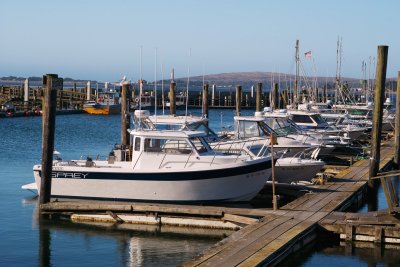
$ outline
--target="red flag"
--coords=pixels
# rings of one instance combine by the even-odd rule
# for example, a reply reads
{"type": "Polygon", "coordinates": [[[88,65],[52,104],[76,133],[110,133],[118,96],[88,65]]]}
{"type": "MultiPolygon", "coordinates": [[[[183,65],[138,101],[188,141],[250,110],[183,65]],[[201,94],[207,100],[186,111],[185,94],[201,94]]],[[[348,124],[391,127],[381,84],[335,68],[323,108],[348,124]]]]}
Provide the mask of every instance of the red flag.
{"type": "Polygon", "coordinates": [[[307,58],[311,58],[312,56],[312,51],[309,51],[305,53],[305,57],[307,58]]]}

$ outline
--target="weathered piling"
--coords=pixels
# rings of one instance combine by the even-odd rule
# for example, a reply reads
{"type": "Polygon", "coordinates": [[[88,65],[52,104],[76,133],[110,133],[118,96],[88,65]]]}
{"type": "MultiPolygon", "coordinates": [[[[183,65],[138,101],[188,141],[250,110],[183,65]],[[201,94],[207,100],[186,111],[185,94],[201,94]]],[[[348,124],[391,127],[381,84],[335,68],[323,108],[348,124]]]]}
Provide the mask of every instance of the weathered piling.
{"type": "Polygon", "coordinates": [[[170,101],[170,114],[172,115],[176,115],[176,84],[175,82],[171,82],[170,85],[169,99],[170,101]]]}
{"type": "Polygon", "coordinates": [[[211,102],[211,106],[214,106],[215,104],[215,96],[216,86],[214,83],[212,86],[212,91],[211,102]]]}
{"type": "Polygon", "coordinates": [[[284,107],[285,109],[287,104],[288,106],[289,101],[288,90],[284,90],[282,93],[282,101],[281,101],[283,109],[284,107]]]}
{"type": "Polygon", "coordinates": [[[127,99],[128,91],[128,86],[129,86],[128,82],[123,82],[121,90],[121,144],[125,146],[127,146],[129,140],[127,131],[129,123],[129,118],[128,103],[127,99]]]}
{"type": "Polygon", "coordinates": [[[395,141],[395,146],[394,161],[394,165],[395,163],[397,169],[399,169],[400,167],[400,70],[398,73],[397,85],[396,104],[395,129],[395,137],[394,135],[395,141]]]}
{"type": "Polygon", "coordinates": [[[271,108],[274,109],[278,109],[279,107],[279,91],[278,84],[276,83],[274,83],[273,89],[271,91],[271,108]]]}
{"type": "Polygon", "coordinates": [[[87,96],[86,94],[86,99],[87,101],[91,100],[91,81],[88,81],[87,83],[86,92],[87,96]]]}
{"type": "Polygon", "coordinates": [[[370,178],[377,175],[379,169],[380,155],[380,151],[382,123],[384,96],[385,85],[387,65],[388,51],[388,46],[378,46],[378,54],[376,72],[376,80],[374,100],[373,122],[372,129],[371,149],[371,153],[369,175],[370,178]]]}
{"type": "Polygon", "coordinates": [[[262,102],[261,104],[262,96],[262,83],[257,83],[256,92],[256,112],[258,112],[262,111],[262,102]]]}
{"type": "Polygon", "coordinates": [[[207,84],[203,85],[202,98],[202,112],[204,117],[209,118],[209,114],[208,97],[209,86],[210,85],[207,84]]]}
{"type": "Polygon", "coordinates": [[[57,94],[57,90],[61,90],[63,86],[63,79],[58,77],[58,75],[54,74],[48,74],[43,76],[44,96],[43,123],[42,146],[42,169],[41,176],[40,193],[39,200],[40,204],[44,204],[50,202],[51,190],[51,181],[54,145],[55,121],[56,104],[57,94]]]}
{"type": "Polygon", "coordinates": [[[234,115],[239,116],[240,116],[241,108],[242,91],[242,86],[238,85],[237,87],[236,85],[236,99],[235,103],[236,107],[236,114],[234,115]]]}
{"type": "Polygon", "coordinates": [[[27,78],[24,83],[24,109],[27,110],[29,105],[29,81],[27,78]]]}

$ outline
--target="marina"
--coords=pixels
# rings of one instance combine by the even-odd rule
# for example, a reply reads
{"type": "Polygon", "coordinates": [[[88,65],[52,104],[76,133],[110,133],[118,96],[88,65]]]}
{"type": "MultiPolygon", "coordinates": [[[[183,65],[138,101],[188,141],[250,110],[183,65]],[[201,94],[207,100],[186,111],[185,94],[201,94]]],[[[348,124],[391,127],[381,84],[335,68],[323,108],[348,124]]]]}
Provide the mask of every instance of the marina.
{"type": "Polygon", "coordinates": [[[55,1],[38,0],[34,1],[5,1],[2,5],[0,59],[0,266],[25,267],[101,266],[136,267],[212,266],[347,267],[400,267],[400,71],[398,67],[400,35],[396,34],[396,18],[400,2],[326,1],[299,2],[295,0],[275,1],[55,1]]]}
{"type": "MultiPolygon", "coordinates": [[[[396,216],[398,203],[397,196],[393,188],[391,176],[396,176],[395,171],[386,174],[398,152],[392,150],[393,143],[381,143],[380,123],[373,129],[371,139],[373,160],[360,160],[318,185],[310,185],[307,193],[279,208],[275,187],[275,180],[273,164],[274,144],[283,144],[270,128],[264,134],[270,140],[260,147],[259,141],[251,139],[252,135],[246,137],[244,141],[218,141],[214,152],[205,139],[209,130],[205,132],[181,130],[161,130],[157,126],[151,129],[141,128],[145,125],[154,125],[151,121],[144,123],[140,117],[149,118],[148,112],[134,111],[139,123],[136,128],[131,129],[126,117],[128,84],[122,84],[121,131],[121,148],[116,145],[105,161],[89,158],[82,161],[54,159],[54,135],[55,91],[62,80],[56,75],[47,75],[43,82],[46,87],[43,140],[48,140],[43,147],[42,165],[33,166],[38,190],[41,216],[61,218],[65,217],[74,222],[131,223],[238,230],[190,261],[184,262],[184,266],[213,266],[220,265],[235,266],[239,265],[246,266],[276,265],[289,255],[315,239],[317,226],[334,232],[347,241],[360,240],[378,243],[398,243],[400,230],[396,216]],[[386,213],[373,213],[360,216],[335,212],[359,207],[363,200],[369,187],[373,187],[373,176],[380,177],[389,209],[386,213]],[[251,201],[261,190],[272,174],[272,197],[273,209],[258,209],[206,206],[207,201],[213,203],[251,201]],[[82,199],[94,199],[113,200],[113,202],[84,202],[82,199]],[[201,206],[179,205],[179,202],[199,202],[201,206]],[[142,204],[133,202],[126,203],[117,202],[138,200],[155,203],[142,204]],[[74,202],[62,201],[63,198],[76,198],[82,200],[74,202]],[[145,163],[152,161],[158,168],[152,169],[145,163]],[[246,153],[253,150],[253,145],[259,148],[251,155],[246,153]],[[160,204],[155,202],[175,202],[176,204],[160,204]],[[174,151],[167,161],[167,151],[174,151]],[[153,181],[154,176],[159,178],[166,175],[164,179],[153,181]],[[242,149],[238,149],[234,144],[242,144],[242,149]],[[105,182],[114,175],[112,183],[105,182]],[[254,144],[249,147],[245,146],[248,141],[254,144]],[[218,173],[224,173],[225,177],[219,177],[218,173]],[[198,181],[206,177],[206,183],[198,181]],[[190,161],[193,154],[196,161],[190,161]],[[170,178],[172,173],[175,184],[170,178]]],[[[255,126],[241,127],[246,133],[255,126]]],[[[202,112],[208,114],[208,107],[203,105],[202,112]]],[[[170,107],[171,114],[175,114],[174,103],[170,107]]],[[[236,105],[236,114],[240,113],[240,107],[236,105]]],[[[376,97],[380,98],[378,85],[376,97]]],[[[383,112],[375,107],[374,112],[383,112]]]]}
{"type": "MultiPolygon", "coordinates": [[[[57,117],[56,137],[56,146],[57,150],[62,151],[62,157],[66,159],[72,158],[78,153],[83,150],[90,152],[95,159],[97,153],[105,155],[109,152],[109,150],[119,138],[119,116],[115,115],[98,117],[94,117],[83,114],[77,115],[65,116],[57,117]],[[92,136],[95,129],[107,126],[114,126],[107,128],[114,129],[112,132],[106,131],[100,136],[92,136]],[[80,133],[78,138],[75,133],[80,133]],[[103,145],[105,140],[105,145],[103,145]]],[[[128,242],[125,244],[134,244],[140,239],[144,250],[148,246],[146,242],[146,234],[142,235],[140,229],[147,229],[148,233],[155,233],[156,229],[160,229],[160,225],[149,225],[147,224],[142,226],[135,224],[126,223],[118,224],[118,233],[109,232],[111,230],[103,231],[109,227],[115,226],[115,220],[108,215],[109,220],[114,221],[111,223],[104,222],[92,224],[92,221],[88,226],[87,222],[73,223],[69,223],[63,220],[57,220],[53,219],[46,223],[41,223],[41,229],[47,229],[52,237],[57,233],[58,238],[70,243],[68,236],[74,236],[74,243],[76,247],[75,253],[79,256],[82,251],[90,251],[96,255],[97,250],[92,251],[97,247],[98,239],[103,240],[104,246],[107,245],[111,252],[117,250],[121,260],[125,259],[128,263],[130,261],[129,256],[115,246],[113,240],[113,235],[122,241],[117,242],[128,242]],[[87,240],[90,244],[90,248],[85,248],[83,239],[81,242],[81,237],[86,236],[87,240]],[[131,241],[128,237],[132,235],[138,236],[131,241]],[[111,238],[106,238],[109,234],[111,238]]],[[[206,235],[211,234],[215,231],[209,228],[199,230],[195,230],[198,228],[188,227],[175,227],[173,231],[168,234],[168,227],[173,227],[163,225],[161,228],[163,233],[161,238],[177,237],[175,231],[177,231],[183,239],[192,240],[190,244],[195,244],[196,249],[192,248],[191,253],[187,254],[183,254],[185,250],[181,248],[176,248],[180,251],[178,255],[185,255],[174,263],[166,263],[166,265],[178,265],[191,260],[199,253],[203,252],[206,248],[213,245],[223,238],[224,234],[228,235],[232,234],[231,230],[225,230],[221,235],[217,235],[212,238],[206,235]],[[196,234],[198,231],[202,234],[197,237],[185,237],[184,233],[196,234]],[[208,240],[208,243],[202,243],[203,241],[208,240]],[[202,240],[199,236],[205,236],[202,240]],[[204,246],[203,244],[209,244],[204,246]]],[[[34,139],[30,138],[29,141],[32,153],[27,155],[27,164],[22,165],[21,174],[10,181],[13,185],[6,185],[2,190],[13,187],[18,188],[22,184],[30,181],[32,174],[31,168],[33,164],[29,165],[29,162],[37,162],[37,155],[40,150],[40,135],[38,133],[34,139]]],[[[24,140],[28,140],[28,134],[22,134],[20,125],[24,125],[37,133],[40,131],[40,118],[35,117],[29,118],[17,118],[14,120],[7,120],[7,125],[12,126],[14,130],[8,134],[18,135],[20,138],[15,139],[15,144],[25,145],[24,140]]],[[[53,252],[48,255],[54,261],[59,261],[59,257],[53,251],[62,248],[53,241],[51,246],[53,252]]],[[[159,246],[156,250],[159,254],[160,259],[166,260],[162,255],[166,255],[174,252],[173,248],[163,250],[159,246]]],[[[253,211],[256,218],[261,218],[268,215],[273,212],[270,207],[267,211],[253,211]]],[[[32,208],[37,205],[25,203],[24,208],[28,213],[28,218],[22,220],[32,220],[32,215],[29,214],[29,211],[33,212],[32,208]]],[[[3,175],[10,176],[15,165],[11,165],[3,169],[3,175]]],[[[29,192],[20,192],[10,199],[26,197],[29,192]]],[[[91,266],[90,262],[97,262],[86,254],[81,256],[91,266]]],[[[239,217],[242,223],[247,216],[242,210],[243,214],[239,215],[235,218],[236,224],[239,217]]],[[[210,110],[211,116],[216,117],[220,116],[220,111],[216,110],[210,110]]],[[[216,129],[220,126],[218,121],[211,121],[211,127],[216,129]]],[[[11,150],[13,146],[11,143],[7,155],[11,155],[10,159],[16,159],[18,155],[12,156],[11,150]]],[[[336,253],[339,255],[344,252],[338,242],[336,253]]],[[[383,208],[386,202],[382,194],[379,198],[383,198],[378,207],[383,208]]],[[[353,253],[363,253],[361,248],[355,249],[353,244],[353,253]]],[[[143,265],[151,255],[147,254],[141,260],[143,265]]],[[[12,222],[11,218],[5,220],[6,229],[12,222]]],[[[392,253],[393,249],[386,248],[384,256],[392,253]]],[[[74,263],[73,258],[65,259],[65,263],[74,263]]],[[[223,114],[227,119],[231,116],[229,110],[223,114]]],[[[140,258],[132,258],[134,262],[140,262],[140,258]]],[[[2,262],[9,262],[6,256],[2,262]]],[[[1,196],[6,197],[11,194],[6,193],[1,196]]],[[[39,242],[34,237],[32,243],[39,242]]],[[[166,242],[162,238],[158,242],[166,242]]],[[[35,248],[31,254],[35,256],[35,248]]],[[[25,233],[31,230],[21,230],[25,233]]],[[[150,208],[142,206],[144,210],[150,208]]],[[[341,262],[346,262],[346,259],[342,259],[341,262]]],[[[228,213],[233,215],[233,210],[228,213]]],[[[254,219],[246,221],[249,223],[254,219]]],[[[116,210],[115,214],[120,215],[116,210]]],[[[236,216],[231,216],[231,220],[236,216]]],[[[380,263],[383,259],[379,260],[376,258],[380,263]]],[[[135,250],[137,255],[138,250],[135,250]]],[[[146,253],[152,253],[150,251],[146,253]]]]}

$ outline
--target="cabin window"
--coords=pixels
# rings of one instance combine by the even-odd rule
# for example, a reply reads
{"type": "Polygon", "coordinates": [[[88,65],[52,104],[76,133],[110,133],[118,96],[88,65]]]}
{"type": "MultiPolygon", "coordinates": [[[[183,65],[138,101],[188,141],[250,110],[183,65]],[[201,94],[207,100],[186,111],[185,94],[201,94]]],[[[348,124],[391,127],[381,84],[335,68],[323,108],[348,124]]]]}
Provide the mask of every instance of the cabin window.
{"type": "Polygon", "coordinates": [[[145,138],[144,145],[144,151],[147,152],[160,152],[162,151],[161,144],[161,139],[145,138]]]}
{"type": "Polygon", "coordinates": [[[313,114],[315,115],[311,115],[312,119],[318,124],[321,124],[326,122],[321,115],[317,114],[313,114]]]}
{"type": "Polygon", "coordinates": [[[193,123],[195,124],[190,124],[185,127],[188,129],[194,131],[200,131],[205,133],[208,135],[204,138],[209,142],[213,142],[218,140],[218,136],[212,130],[202,123],[193,123]]]}
{"type": "Polygon", "coordinates": [[[264,135],[270,136],[271,132],[274,132],[267,124],[263,122],[259,122],[259,125],[258,123],[260,130],[261,128],[262,134],[259,135],[261,136],[266,136],[264,135]]]}
{"type": "Polygon", "coordinates": [[[191,146],[185,141],[187,140],[166,139],[160,138],[145,138],[144,143],[144,151],[146,152],[157,153],[161,152],[169,154],[190,154],[192,150],[191,146]]]}
{"type": "Polygon", "coordinates": [[[255,156],[263,157],[267,156],[271,153],[269,147],[260,145],[254,145],[249,147],[248,146],[248,150],[255,156]]]}
{"type": "Polygon", "coordinates": [[[140,149],[140,137],[136,137],[135,140],[134,145],[134,149],[135,151],[139,151],[140,149]]]}
{"type": "Polygon", "coordinates": [[[181,125],[165,123],[157,123],[156,126],[157,124],[156,128],[159,130],[179,130],[183,127],[181,125]]]}
{"type": "Polygon", "coordinates": [[[202,140],[197,137],[194,137],[190,138],[190,140],[195,147],[198,152],[199,153],[203,153],[208,151],[206,150],[208,150],[206,146],[202,141],[202,140]]]}
{"type": "Polygon", "coordinates": [[[292,120],[296,123],[313,123],[313,120],[307,115],[294,114],[292,118],[292,120]]]}
{"type": "Polygon", "coordinates": [[[240,138],[259,137],[260,135],[258,127],[257,122],[247,121],[239,121],[238,133],[239,137],[240,138]]]}

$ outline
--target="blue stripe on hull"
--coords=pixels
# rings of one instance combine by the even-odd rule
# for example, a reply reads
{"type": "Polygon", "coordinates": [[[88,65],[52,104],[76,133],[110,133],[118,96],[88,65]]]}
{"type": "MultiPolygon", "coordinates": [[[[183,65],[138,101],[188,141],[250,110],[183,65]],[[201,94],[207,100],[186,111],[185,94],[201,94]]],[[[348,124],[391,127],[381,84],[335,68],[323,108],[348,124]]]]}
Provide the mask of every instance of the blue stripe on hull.
{"type": "MultiPolygon", "coordinates": [[[[202,180],[220,178],[232,176],[248,174],[272,168],[271,167],[271,160],[265,161],[255,164],[243,166],[224,169],[187,172],[176,172],[144,173],[140,173],[136,172],[132,173],[115,173],[97,172],[55,171],[52,172],[52,179],[62,178],[77,179],[88,179],[111,180],[135,180],[158,181],[172,181],[195,180],[202,180]]],[[[41,171],[39,171],[39,175],[41,178],[41,171]]]]}

